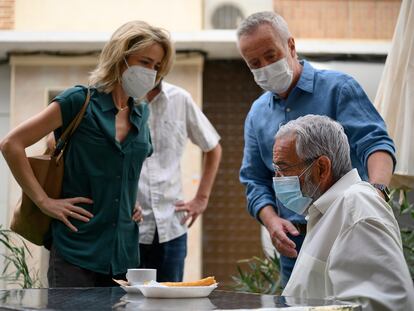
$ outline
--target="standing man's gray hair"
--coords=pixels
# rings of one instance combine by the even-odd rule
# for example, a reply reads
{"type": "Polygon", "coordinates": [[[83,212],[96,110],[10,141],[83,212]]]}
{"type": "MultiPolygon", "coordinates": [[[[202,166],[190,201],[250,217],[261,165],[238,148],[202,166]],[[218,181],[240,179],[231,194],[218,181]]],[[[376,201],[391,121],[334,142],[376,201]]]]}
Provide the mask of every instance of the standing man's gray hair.
{"type": "Polygon", "coordinates": [[[266,11],[262,12],[255,13],[249,16],[241,22],[237,30],[237,37],[239,40],[242,35],[250,34],[256,30],[259,25],[268,24],[272,25],[276,32],[280,37],[283,44],[287,44],[288,39],[292,36],[289,30],[286,22],[281,16],[274,12],[266,11]]]}
{"type": "Polygon", "coordinates": [[[307,115],[291,121],[281,127],[275,137],[275,141],[281,137],[294,134],[296,138],[296,150],[298,157],[302,160],[307,160],[314,159],[320,156],[326,156],[330,159],[332,167],[332,172],[334,183],[338,180],[352,169],[350,154],[350,149],[347,137],[342,126],[342,125],[326,116],[316,115],[307,115]]]}

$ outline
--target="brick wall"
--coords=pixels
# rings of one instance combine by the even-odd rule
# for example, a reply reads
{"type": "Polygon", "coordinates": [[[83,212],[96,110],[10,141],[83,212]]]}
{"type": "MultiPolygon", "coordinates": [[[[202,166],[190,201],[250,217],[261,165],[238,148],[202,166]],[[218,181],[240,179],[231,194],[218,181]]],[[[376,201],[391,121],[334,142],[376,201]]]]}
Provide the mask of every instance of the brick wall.
{"type": "Polygon", "coordinates": [[[203,75],[203,111],[215,127],[221,136],[221,143],[223,150],[222,160],[214,186],[207,210],[203,215],[203,230],[202,234],[203,240],[203,275],[214,275],[221,285],[230,284],[231,275],[237,275],[236,265],[238,260],[263,255],[260,239],[259,223],[247,213],[244,187],[240,184],[238,176],[242,158],[244,145],[243,132],[244,121],[252,102],[261,94],[261,90],[255,83],[250,71],[242,60],[206,60],[203,75]]]}
{"type": "Polygon", "coordinates": [[[393,34],[399,11],[401,4],[401,0],[273,0],[274,10],[280,14],[285,18],[294,37],[299,38],[329,38],[352,39],[391,39],[393,34]]]}
{"type": "Polygon", "coordinates": [[[14,27],[14,14],[15,0],[0,0],[0,30],[6,30],[13,29],[14,27]]]}

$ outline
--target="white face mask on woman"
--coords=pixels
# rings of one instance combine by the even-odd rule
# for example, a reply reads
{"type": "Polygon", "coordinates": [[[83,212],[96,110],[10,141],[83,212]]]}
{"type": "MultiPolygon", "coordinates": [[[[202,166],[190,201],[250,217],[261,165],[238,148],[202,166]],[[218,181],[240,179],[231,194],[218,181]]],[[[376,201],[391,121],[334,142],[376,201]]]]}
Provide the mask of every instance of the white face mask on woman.
{"type": "Polygon", "coordinates": [[[257,69],[252,69],[251,71],[257,84],[263,89],[274,93],[279,94],[283,93],[287,91],[292,82],[293,76],[293,72],[290,67],[287,61],[286,56],[278,61],[264,67],[257,69]]]}
{"type": "Polygon", "coordinates": [[[136,65],[130,67],[124,58],[124,60],[128,68],[127,68],[122,75],[122,86],[127,95],[137,100],[143,99],[150,90],[154,88],[157,72],[157,71],[140,66],[136,65]]]}

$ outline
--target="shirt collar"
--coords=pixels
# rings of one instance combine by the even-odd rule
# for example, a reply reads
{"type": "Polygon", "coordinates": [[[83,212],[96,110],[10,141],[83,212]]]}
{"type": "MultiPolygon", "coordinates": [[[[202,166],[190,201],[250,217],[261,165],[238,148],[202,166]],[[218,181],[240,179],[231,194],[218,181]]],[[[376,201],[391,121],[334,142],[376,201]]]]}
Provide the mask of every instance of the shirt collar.
{"type": "MultiPolygon", "coordinates": [[[[304,91],[309,93],[313,93],[315,69],[310,65],[310,63],[304,60],[301,60],[300,63],[303,66],[301,74],[299,79],[295,87],[296,89],[296,87],[304,91]]],[[[272,100],[276,98],[276,100],[280,98],[276,93],[267,92],[268,96],[269,95],[267,100],[270,106],[272,104],[272,100]]],[[[290,91],[292,92],[294,88],[290,91]]]]}
{"type": "MultiPolygon", "coordinates": [[[[117,109],[114,105],[114,103],[112,97],[112,93],[102,93],[104,92],[100,93],[99,101],[100,105],[99,106],[103,112],[106,112],[112,110],[116,112],[118,110],[117,109]]],[[[130,97],[128,100],[128,106],[133,109],[131,111],[139,116],[141,116],[141,111],[139,107],[142,103],[143,102],[137,103],[130,97]]]]}
{"type": "Polygon", "coordinates": [[[142,116],[142,109],[143,105],[147,105],[148,104],[147,101],[143,100],[142,101],[138,103],[136,102],[131,98],[130,97],[128,104],[128,105],[132,106],[132,112],[140,117],[142,116]]]}
{"type": "Polygon", "coordinates": [[[296,85],[296,87],[297,87],[304,91],[309,93],[313,93],[314,82],[314,78],[315,70],[307,61],[304,60],[300,61],[300,62],[303,67],[301,75],[296,85]]]}
{"type": "MultiPolygon", "coordinates": [[[[341,178],[332,186],[318,199],[313,203],[310,209],[315,208],[321,213],[324,214],[327,210],[334,202],[337,198],[341,196],[351,186],[361,181],[361,179],[358,173],[357,169],[353,169],[350,171],[341,178]]],[[[311,211],[308,212],[311,214],[311,211]]]]}
{"type": "Polygon", "coordinates": [[[115,109],[112,97],[112,93],[110,93],[98,92],[99,96],[99,106],[103,112],[104,112],[115,109]]]}
{"type": "Polygon", "coordinates": [[[161,88],[160,93],[155,96],[150,103],[153,103],[157,101],[161,98],[165,98],[166,99],[162,102],[166,102],[166,104],[169,100],[169,97],[167,92],[166,89],[167,86],[165,82],[161,82],[161,88]]]}

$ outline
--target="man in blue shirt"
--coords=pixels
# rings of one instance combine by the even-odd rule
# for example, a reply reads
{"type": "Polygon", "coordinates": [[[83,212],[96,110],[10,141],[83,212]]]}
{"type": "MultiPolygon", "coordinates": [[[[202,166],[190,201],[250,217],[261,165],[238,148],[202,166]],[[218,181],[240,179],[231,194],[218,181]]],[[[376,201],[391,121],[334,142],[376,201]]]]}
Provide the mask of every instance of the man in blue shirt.
{"type": "MultiPolygon", "coordinates": [[[[341,123],[349,140],[352,164],[356,168],[363,179],[369,181],[383,194],[390,181],[395,163],[395,146],[387,133],[385,123],[360,86],[352,77],[339,72],[315,69],[307,62],[298,60],[295,47],[295,42],[284,19],[274,12],[260,12],[250,16],[241,23],[237,31],[238,45],[241,55],[251,70],[255,80],[266,92],[254,102],[246,119],[244,137],[245,141],[244,154],[239,180],[245,185],[249,212],[263,224],[269,232],[272,242],[280,254],[282,285],[286,284],[289,278],[306,232],[306,223],[305,218],[286,209],[276,198],[272,185],[272,179],[274,172],[272,165],[272,149],[275,135],[281,125],[306,114],[314,114],[325,115],[341,123]]],[[[283,167],[285,171],[290,167],[283,167]]]]}

